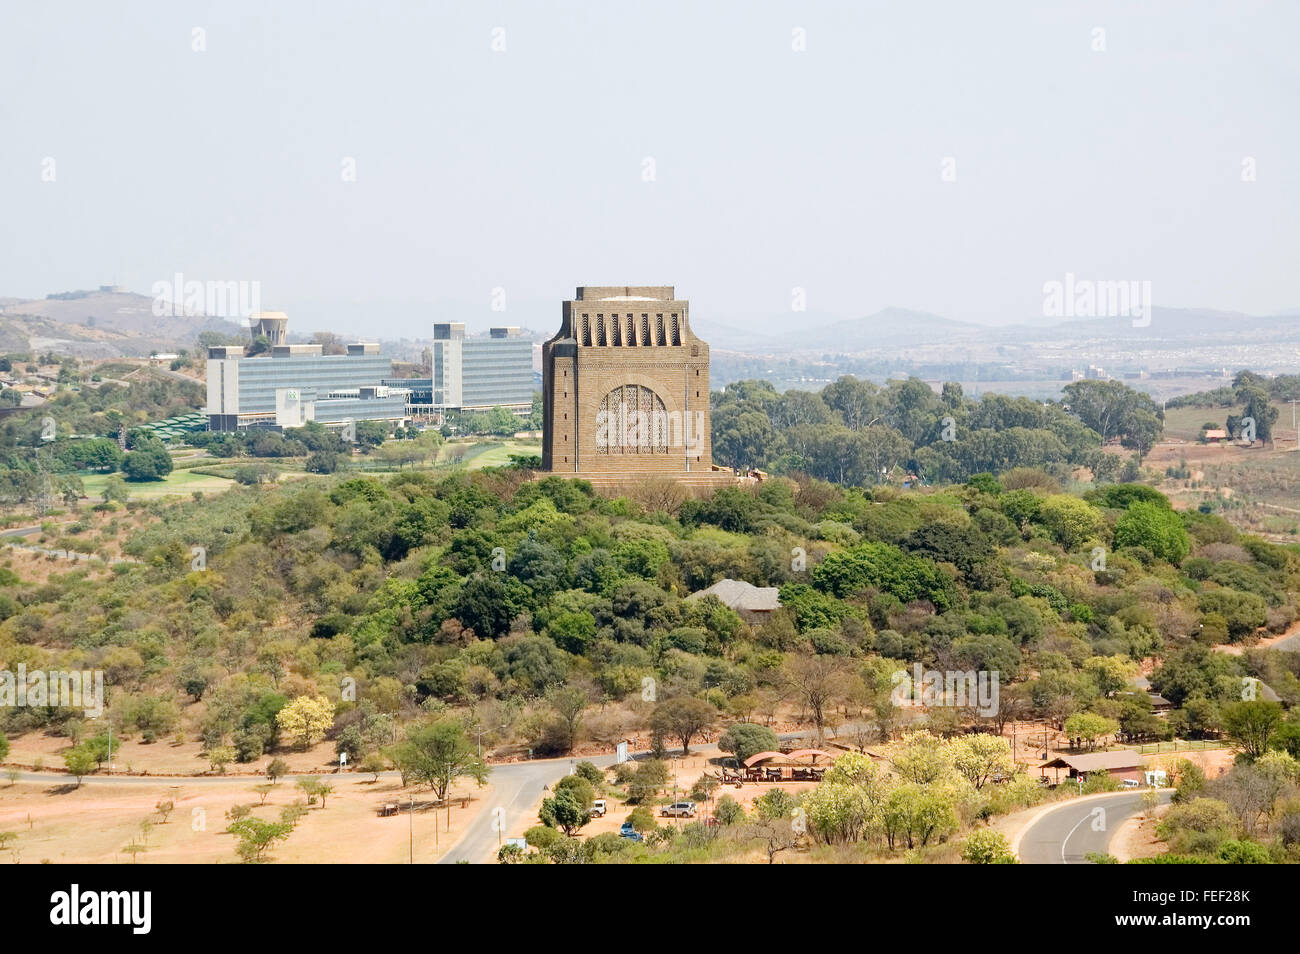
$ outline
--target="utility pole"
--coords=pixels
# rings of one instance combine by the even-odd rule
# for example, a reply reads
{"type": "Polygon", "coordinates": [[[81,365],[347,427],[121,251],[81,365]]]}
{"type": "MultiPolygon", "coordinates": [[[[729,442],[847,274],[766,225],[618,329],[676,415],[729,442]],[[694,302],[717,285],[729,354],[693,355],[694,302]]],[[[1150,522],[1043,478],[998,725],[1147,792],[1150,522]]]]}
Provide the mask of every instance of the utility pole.
{"type": "Polygon", "coordinates": [[[414,806],[413,793],[410,797],[409,810],[409,838],[408,847],[409,863],[413,864],[413,826],[414,806]]]}

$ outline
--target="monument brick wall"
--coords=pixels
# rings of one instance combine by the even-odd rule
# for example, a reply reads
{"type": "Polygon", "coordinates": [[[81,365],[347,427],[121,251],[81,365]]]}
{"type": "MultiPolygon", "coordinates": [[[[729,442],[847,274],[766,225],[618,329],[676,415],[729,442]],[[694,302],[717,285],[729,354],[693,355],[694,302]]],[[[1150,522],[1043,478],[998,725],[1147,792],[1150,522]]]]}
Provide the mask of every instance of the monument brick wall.
{"type": "Polygon", "coordinates": [[[690,329],[688,301],[676,299],[673,286],[579,286],[574,300],[563,302],[561,329],[543,347],[543,469],[559,474],[592,477],[704,474],[711,472],[709,416],[709,348],[690,329]]]}

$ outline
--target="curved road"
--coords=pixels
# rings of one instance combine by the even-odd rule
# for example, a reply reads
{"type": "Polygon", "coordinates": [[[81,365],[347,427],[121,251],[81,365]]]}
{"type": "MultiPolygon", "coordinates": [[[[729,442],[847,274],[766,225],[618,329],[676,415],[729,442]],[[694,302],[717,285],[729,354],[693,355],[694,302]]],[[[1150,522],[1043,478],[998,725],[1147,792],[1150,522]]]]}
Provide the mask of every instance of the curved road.
{"type": "MultiPolygon", "coordinates": [[[[517,835],[537,821],[531,810],[547,789],[571,772],[576,761],[589,761],[602,768],[615,764],[615,756],[610,754],[596,757],[554,759],[493,765],[490,777],[494,792],[456,843],[451,846],[438,863],[442,864],[494,862],[499,840],[494,823],[494,812],[498,807],[504,810],[505,831],[501,838],[517,835]]],[[[784,733],[777,736],[783,741],[804,738],[807,733],[784,733]]],[[[645,758],[649,751],[630,752],[633,759],[645,758]]]]}
{"type": "MultiPolygon", "coordinates": [[[[481,863],[494,861],[499,842],[530,826],[531,809],[547,790],[571,771],[578,759],[565,758],[498,764],[493,765],[489,776],[493,791],[487,802],[476,814],[461,836],[439,860],[438,864],[454,864],[462,862],[481,863]],[[494,812],[499,808],[504,810],[505,832],[499,837],[494,825],[494,812]]],[[[615,756],[607,755],[583,759],[603,768],[614,764],[615,756]]]]}
{"type": "MultiPolygon", "coordinates": [[[[1028,864],[1087,864],[1085,856],[1088,852],[1107,853],[1113,835],[1123,822],[1142,811],[1142,792],[1127,791],[1122,793],[1110,793],[1071,800],[1048,810],[1036,818],[1022,834],[1017,850],[1022,862],[1028,864]]],[[[1169,802],[1173,791],[1166,789],[1160,792],[1161,803],[1169,802]]]]}

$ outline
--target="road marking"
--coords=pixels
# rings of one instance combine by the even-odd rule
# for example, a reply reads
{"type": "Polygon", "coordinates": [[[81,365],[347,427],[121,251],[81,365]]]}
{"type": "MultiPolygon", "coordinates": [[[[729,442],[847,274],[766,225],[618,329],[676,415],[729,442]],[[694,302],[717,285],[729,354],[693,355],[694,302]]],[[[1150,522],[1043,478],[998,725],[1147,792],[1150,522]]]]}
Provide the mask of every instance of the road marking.
{"type": "Polygon", "coordinates": [[[1061,856],[1062,864],[1068,864],[1066,857],[1066,847],[1070,839],[1081,825],[1091,817],[1092,812],[1088,811],[1071,830],[1062,841],[1061,848],[1061,856]]]}

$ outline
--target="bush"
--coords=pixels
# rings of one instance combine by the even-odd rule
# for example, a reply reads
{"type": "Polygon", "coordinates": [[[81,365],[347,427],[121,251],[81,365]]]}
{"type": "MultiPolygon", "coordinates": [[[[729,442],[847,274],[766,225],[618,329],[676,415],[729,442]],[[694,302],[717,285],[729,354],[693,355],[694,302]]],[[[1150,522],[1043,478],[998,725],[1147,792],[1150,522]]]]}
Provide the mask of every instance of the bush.
{"type": "Polygon", "coordinates": [[[1238,840],[1228,840],[1221,844],[1218,851],[1218,856],[1224,863],[1233,864],[1267,864],[1271,862],[1268,851],[1264,846],[1252,841],[1238,840]]]}
{"type": "Polygon", "coordinates": [[[1190,548],[1190,539],[1180,516],[1169,508],[1167,502],[1163,504],[1143,501],[1133,503],[1115,524],[1114,544],[1117,549],[1126,547],[1143,548],[1158,558],[1176,566],[1186,557],[1190,548]]]}
{"type": "Polygon", "coordinates": [[[766,751],[774,751],[779,749],[779,738],[770,727],[748,722],[732,724],[719,739],[718,746],[721,751],[734,754],[738,762],[742,762],[756,754],[766,751]]]}
{"type": "Polygon", "coordinates": [[[543,850],[562,840],[564,836],[555,828],[544,825],[538,825],[527,830],[524,835],[526,843],[532,847],[543,850]]]}
{"type": "Polygon", "coordinates": [[[1010,845],[1005,835],[991,829],[980,829],[971,834],[967,839],[962,851],[962,859],[972,864],[1016,864],[1017,860],[1011,850],[1010,845]]]}
{"type": "Polygon", "coordinates": [[[145,481],[162,480],[172,472],[173,464],[170,456],[161,442],[154,440],[127,454],[122,463],[122,470],[128,480],[135,481],[145,481]]]}
{"type": "Polygon", "coordinates": [[[744,820],[746,816],[742,805],[730,795],[723,795],[717,801],[714,811],[714,817],[720,825],[729,826],[736,824],[744,820]]]}
{"type": "Polygon", "coordinates": [[[605,781],[605,772],[591,762],[585,760],[577,763],[575,767],[575,773],[585,779],[597,790],[605,781]]]}
{"type": "Polygon", "coordinates": [[[626,821],[630,823],[633,829],[643,835],[656,830],[659,826],[653,811],[647,806],[637,806],[627,817],[626,821]]]}

